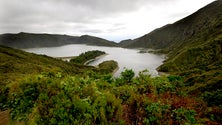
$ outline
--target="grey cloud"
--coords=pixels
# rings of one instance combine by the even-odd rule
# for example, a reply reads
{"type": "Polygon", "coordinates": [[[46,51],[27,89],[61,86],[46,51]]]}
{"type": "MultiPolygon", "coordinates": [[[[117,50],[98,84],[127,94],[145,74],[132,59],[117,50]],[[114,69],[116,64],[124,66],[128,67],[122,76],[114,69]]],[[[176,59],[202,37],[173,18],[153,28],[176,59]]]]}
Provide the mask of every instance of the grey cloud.
{"type": "Polygon", "coordinates": [[[123,25],[119,25],[115,26],[115,23],[113,27],[106,30],[107,33],[114,32],[125,29],[127,28],[123,25]]]}
{"type": "Polygon", "coordinates": [[[80,30],[80,32],[89,33],[93,33],[94,34],[99,33],[103,33],[103,30],[95,29],[84,29],[80,30]]]}
{"type": "Polygon", "coordinates": [[[88,21],[96,19],[100,17],[112,15],[127,12],[131,12],[136,10],[145,5],[151,5],[163,2],[163,0],[21,0],[1,0],[1,4],[2,6],[1,10],[4,10],[4,14],[1,13],[1,17],[3,14],[3,20],[8,21],[30,21],[30,18],[37,18],[36,22],[37,21],[52,20],[74,21],[78,22],[83,21],[90,22],[88,21]]]}
{"type": "Polygon", "coordinates": [[[119,15],[127,13],[133,12],[139,9],[143,6],[148,7],[168,2],[173,0],[0,0],[0,33],[7,32],[18,32],[22,31],[35,32],[53,32],[57,33],[69,31],[74,31],[86,33],[90,32],[95,33],[110,32],[114,32],[118,30],[124,29],[124,24],[114,24],[112,28],[104,30],[99,29],[88,29],[87,25],[91,25],[97,23],[103,23],[103,18],[114,18],[119,15]]]}

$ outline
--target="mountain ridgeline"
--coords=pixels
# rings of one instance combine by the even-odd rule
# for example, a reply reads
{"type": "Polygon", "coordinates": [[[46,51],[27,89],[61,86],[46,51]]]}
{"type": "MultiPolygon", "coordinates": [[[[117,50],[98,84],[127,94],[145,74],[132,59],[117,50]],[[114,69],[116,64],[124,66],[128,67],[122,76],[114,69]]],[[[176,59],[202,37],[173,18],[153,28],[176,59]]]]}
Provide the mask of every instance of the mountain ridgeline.
{"type": "Polygon", "coordinates": [[[184,77],[187,84],[187,90],[193,93],[209,91],[215,91],[215,88],[222,89],[222,50],[222,0],[217,0],[206,6],[194,13],[189,16],[182,19],[172,24],[169,24],[153,31],[139,38],[132,40],[127,40],[120,42],[121,47],[134,48],[147,48],[158,49],[158,52],[166,53],[168,57],[164,64],[159,67],[157,71],[164,72],[168,72],[172,74],[176,74],[184,77]]]}
{"type": "Polygon", "coordinates": [[[175,23],[166,25],[151,32],[139,38],[132,40],[125,40],[119,43],[122,47],[133,48],[142,48],[147,47],[145,48],[163,49],[167,52],[173,52],[177,50],[181,49],[186,46],[192,45],[193,47],[193,44],[198,45],[203,43],[207,41],[207,39],[214,37],[221,33],[222,21],[222,1],[218,0],[208,5],[187,17],[176,22],[175,23]]]}
{"type": "Polygon", "coordinates": [[[106,46],[117,46],[117,43],[93,36],[85,35],[79,37],[75,36],[62,35],[48,34],[40,34],[26,33],[20,32],[22,33],[14,34],[4,34],[0,35],[0,45],[2,45],[15,48],[28,48],[47,47],[52,47],[65,45],[70,44],[85,44],[89,45],[106,46]]]}

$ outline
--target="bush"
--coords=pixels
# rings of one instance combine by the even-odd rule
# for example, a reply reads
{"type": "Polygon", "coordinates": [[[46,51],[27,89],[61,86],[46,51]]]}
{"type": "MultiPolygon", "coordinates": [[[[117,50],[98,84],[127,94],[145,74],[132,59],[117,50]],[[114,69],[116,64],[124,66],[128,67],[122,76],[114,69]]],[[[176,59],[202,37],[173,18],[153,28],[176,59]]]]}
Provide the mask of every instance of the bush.
{"type": "Polygon", "coordinates": [[[183,79],[179,76],[171,76],[173,75],[167,77],[169,81],[171,84],[175,84],[176,87],[183,87],[184,86],[183,79]]]}
{"type": "Polygon", "coordinates": [[[146,118],[144,119],[144,123],[147,124],[170,124],[169,120],[170,118],[170,107],[169,105],[161,104],[157,102],[158,103],[152,103],[147,105],[145,109],[146,111],[146,118]]]}
{"type": "MultiPolygon", "coordinates": [[[[176,76],[162,77],[152,77],[144,72],[139,73],[139,75],[134,78],[134,72],[131,70],[124,70],[119,78],[114,78],[110,75],[103,75],[90,71],[80,75],[72,76],[65,76],[61,73],[50,72],[31,77],[10,86],[10,90],[5,92],[10,94],[7,99],[8,103],[7,107],[9,108],[12,121],[18,121],[22,124],[101,124],[184,124],[207,123],[205,119],[212,121],[216,119],[220,122],[221,108],[218,112],[218,108],[214,108],[210,111],[207,111],[206,104],[202,101],[190,96],[185,97],[180,95],[176,92],[178,87],[182,87],[176,84],[182,82],[181,78],[176,76]]],[[[203,97],[210,100],[214,97],[220,98],[221,91],[219,90],[214,93],[205,93],[203,97]]],[[[214,100],[212,104],[218,104],[221,100],[214,100]]]]}
{"type": "Polygon", "coordinates": [[[211,106],[222,106],[222,90],[221,89],[217,89],[216,91],[209,92],[207,91],[202,94],[204,101],[207,102],[208,105],[211,106]]]}
{"type": "Polygon", "coordinates": [[[131,69],[126,69],[125,71],[121,72],[121,76],[120,76],[123,80],[124,82],[129,83],[130,83],[135,75],[134,71],[131,69]]]}
{"type": "Polygon", "coordinates": [[[177,124],[186,124],[184,123],[188,124],[192,124],[196,123],[196,119],[195,118],[196,112],[193,110],[189,110],[182,108],[178,108],[180,109],[174,109],[172,115],[172,116],[174,120],[174,122],[175,120],[177,124]]]}
{"type": "Polygon", "coordinates": [[[156,88],[156,90],[158,94],[163,93],[168,91],[171,92],[175,92],[176,90],[176,86],[168,81],[168,79],[164,77],[157,77],[155,78],[154,79],[154,85],[156,88]]]}

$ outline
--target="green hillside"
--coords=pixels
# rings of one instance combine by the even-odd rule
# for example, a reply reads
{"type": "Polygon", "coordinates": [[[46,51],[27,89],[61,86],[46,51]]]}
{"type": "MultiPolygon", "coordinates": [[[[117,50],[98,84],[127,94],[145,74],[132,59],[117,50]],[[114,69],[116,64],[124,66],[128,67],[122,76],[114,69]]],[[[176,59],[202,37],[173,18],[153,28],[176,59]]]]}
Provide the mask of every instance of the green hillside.
{"type": "Polygon", "coordinates": [[[218,0],[204,7],[191,15],[172,24],[169,24],[155,30],[141,37],[128,42],[124,41],[119,43],[124,47],[140,47],[145,48],[143,47],[158,49],[164,49],[165,52],[174,52],[181,49],[186,46],[193,45],[193,44],[197,45],[205,43],[207,39],[216,36],[221,33],[222,13],[222,0],[218,0]]]}
{"type": "MultiPolygon", "coordinates": [[[[35,75],[41,73],[47,73],[47,74],[60,72],[66,75],[68,74],[71,75],[82,74],[88,71],[99,72],[103,72],[104,68],[104,67],[100,70],[100,68],[96,68],[91,66],[87,66],[73,63],[63,61],[59,59],[57,59],[43,55],[38,55],[11,48],[2,46],[0,46],[0,86],[4,86],[17,81],[28,75],[35,75]]],[[[111,71],[108,73],[112,73],[114,69],[110,68],[117,62],[112,62],[109,68],[109,64],[108,63],[107,68],[107,70],[111,71]]]]}
{"type": "Polygon", "coordinates": [[[42,55],[37,55],[14,49],[8,47],[0,46],[0,81],[5,84],[10,83],[13,79],[17,78],[25,76],[23,75],[36,74],[41,72],[60,71],[61,71],[65,73],[70,73],[72,74],[84,72],[84,69],[89,69],[88,67],[74,64],[72,64],[56,59],[42,55]]]}
{"type": "MultiPolygon", "coordinates": [[[[158,49],[158,51],[167,54],[167,60],[157,69],[161,72],[167,72],[171,74],[176,74],[184,77],[185,81],[188,84],[185,88],[188,92],[196,94],[200,94],[206,92],[213,92],[222,89],[222,38],[222,0],[218,0],[202,8],[196,12],[187,17],[176,22],[155,30],[152,32],[147,34],[140,38],[139,38],[129,42],[131,43],[127,45],[127,41],[119,44],[125,47],[144,47],[158,49]]],[[[222,102],[219,103],[222,104],[222,102]]]]}
{"type": "Polygon", "coordinates": [[[0,45],[9,46],[9,47],[18,48],[28,48],[45,47],[49,47],[60,46],[70,44],[84,44],[102,46],[116,46],[118,45],[114,42],[109,41],[104,39],[92,36],[87,35],[79,36],[81,37],[64,35],[48,34],[40,34],[26,33],[20,32],[22,33],[14,34],[4,34],[0,35],[0,45]]]}
{"type": "MultiPolygon", "coordinates": [[[[222,37],[221,37],[210,40],[209,41],[209,42],[203,45],[196,46],[194,47],[190,47],[184,50],[174,57],[172,57],[166,60],[164,64],[159,67],[158,70],[164,72],[170,72],[175,74],[179,74],[180,76],[184,76],[187,85],[186,87],[187,91],[194,93],[200,93],[200,94],[207,91],[209,92],[213,92],[217,90],[222,90],[222,37]]],[[[222,102],[219,103],[222,104],[222,102]]]]}

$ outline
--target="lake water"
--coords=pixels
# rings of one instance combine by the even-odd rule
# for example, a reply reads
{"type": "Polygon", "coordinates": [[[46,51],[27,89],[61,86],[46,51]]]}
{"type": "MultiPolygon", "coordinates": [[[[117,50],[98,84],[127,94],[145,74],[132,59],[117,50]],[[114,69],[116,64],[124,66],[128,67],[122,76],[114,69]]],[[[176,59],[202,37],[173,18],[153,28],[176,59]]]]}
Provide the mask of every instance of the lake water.
{"type": "Polygon", "coordinates": [[[94,66],[97,65],[102,62],[108,60],[113,60],[117,61],[119,65],[119,70],[113,75],[115,76],[119,76],[119,75],[124,69],[125,68],[129,69],[133,69],[136,74],[139,74],[137,73],[146,69],[154,76],[158,75],[156,68],[161,65],[164,59],[164,55],[158,55],[150,53],[139,53],[139,49],[130,49],[115,47],[111,47],[95,46],[79,44],[69,44],[71,45],[67,45],[58,47],[52,47],[34,48],[24,49],[24,51],[30,52],[38,54],[42,54],[53,57],[62,57],[77,56],[82,53],[88,51],[92,50],[96,50],[105,51],[108,55],[102,57],[97,60],[94,61],[89,64],[94,66]]]}

